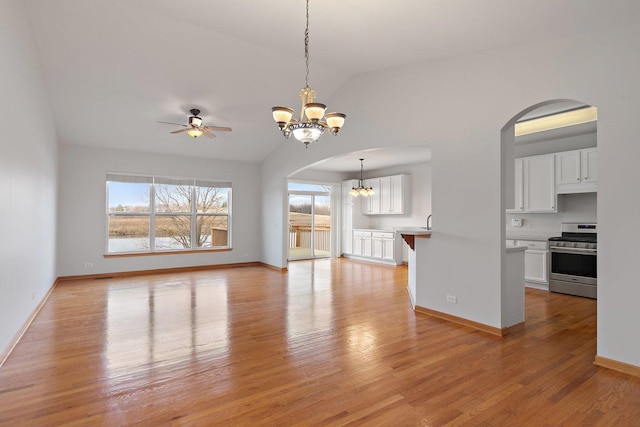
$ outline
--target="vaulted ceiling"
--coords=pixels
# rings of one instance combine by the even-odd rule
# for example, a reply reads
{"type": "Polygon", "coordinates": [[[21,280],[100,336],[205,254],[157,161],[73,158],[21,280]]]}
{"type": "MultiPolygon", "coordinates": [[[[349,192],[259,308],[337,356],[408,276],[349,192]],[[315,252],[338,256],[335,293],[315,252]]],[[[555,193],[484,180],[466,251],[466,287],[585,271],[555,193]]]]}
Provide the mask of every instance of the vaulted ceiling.
{"type": "MultiPolygon", "coordinates": [[[[260,162],[281,143],[295,144],[293,140],[285,142],[272,121],[270,108],[275,104],[299,108],[298,90],[304,86],[304,0],[27,0],[61,143],[254,162],[260,162]],[[193,139],[184,134],[170,135],[176,128],[157,121],[184,123],[193,107],[201,108],[205,124],[233,127],[233,133],[219,133],[216,139],[193,139]]],[[[629,24],[640,15],[640,2],[634,0],[317,0],[310,0],[310,86],[317,90],[318,101],[326,103],[331,110],[341,111],[340,105],[331,105],[331,95],[360,74],[449,57],[629,24]]]]}

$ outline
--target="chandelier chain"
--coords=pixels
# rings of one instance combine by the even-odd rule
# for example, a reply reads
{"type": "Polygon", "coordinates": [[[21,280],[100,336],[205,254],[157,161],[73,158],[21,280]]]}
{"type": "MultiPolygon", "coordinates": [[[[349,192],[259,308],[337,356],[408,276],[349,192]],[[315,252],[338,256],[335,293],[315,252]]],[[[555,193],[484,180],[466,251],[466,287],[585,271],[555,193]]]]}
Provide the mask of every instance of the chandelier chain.
{"type": "Polygon", "coordinates": [[[306,88],[310,87],[309,86],[309,0],[306,0],[306,20],[305,37],[304,41],[305,47],[306,73],[306,88]]]}

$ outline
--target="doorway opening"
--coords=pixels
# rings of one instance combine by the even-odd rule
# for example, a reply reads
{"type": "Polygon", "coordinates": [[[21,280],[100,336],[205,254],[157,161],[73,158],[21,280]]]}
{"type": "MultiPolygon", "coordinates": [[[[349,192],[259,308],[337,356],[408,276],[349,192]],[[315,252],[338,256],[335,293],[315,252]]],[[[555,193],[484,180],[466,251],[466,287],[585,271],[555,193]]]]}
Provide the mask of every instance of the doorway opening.
{"type": "Polygon", "coordinates": [[[580,223],[597,224],[597,111],[595,107],[579,101],[562,99],[543,102],[532,106],[516,114],[502,130],[502,179],[503,219],[502,228],[507,245],[525,246],[525,287],[549,291],[552,258],[548,238],[562,234],[563,224],[580,223]],[[585,118],[574,122],[562,120],[583,117],[585,118]]]}
{"type": "Polygon", "coordinates": [[[288,189],[289,216],[288,221],[289,229],[288,238],[289,242],[288,251],[288,260],[295,260],[321,258],[328,258],[331,254],[331,185],[289,182],[288,189]]]}

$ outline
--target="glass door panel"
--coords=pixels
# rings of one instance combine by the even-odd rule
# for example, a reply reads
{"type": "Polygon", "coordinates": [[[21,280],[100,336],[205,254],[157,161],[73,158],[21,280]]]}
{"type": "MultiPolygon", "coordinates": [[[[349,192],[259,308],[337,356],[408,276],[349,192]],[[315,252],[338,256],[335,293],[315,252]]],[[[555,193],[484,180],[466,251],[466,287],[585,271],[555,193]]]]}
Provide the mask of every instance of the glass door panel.
{"type": "Polygon", "coordinates": [[[303,195],[289,194],[289,259],[301,259],[313,257],[312,244],[312,229],[313,223],[312,218],[313,196],[309,195],[303,195]]]}
{"type": "Polygon", "coordinates": [[[330,196],[324,196],[316,195],[314,197],[313,222],[313,257],[326,257],[330,256],[331,242],[331,200],[330,196]]]}
{"type": "Polygon", "coordinates": [[[289,197],[289,248],[288,259],[292,260],[299,259],[305,259],[330,256],[331,240],[331,218],[330,214],[331,206],[331,195],[296,194],[290,192],[289,197]]]}

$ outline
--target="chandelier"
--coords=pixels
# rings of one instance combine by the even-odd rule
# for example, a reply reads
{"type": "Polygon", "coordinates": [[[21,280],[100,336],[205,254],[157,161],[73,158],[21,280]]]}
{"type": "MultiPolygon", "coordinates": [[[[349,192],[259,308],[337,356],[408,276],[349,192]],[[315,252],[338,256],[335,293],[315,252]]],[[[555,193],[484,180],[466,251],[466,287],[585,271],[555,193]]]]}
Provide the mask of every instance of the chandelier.
{"type": "Polygon", "coordinates": [[[360,174],[360,178],[358,182],[358,187],[352,187],[352,188],[349,194],[354,197],[361,196],[367,197],[374,194],[374,191],[372,187],[365,187],[363,184],[363,158],[360,159],[361,167],[360,174]]]}
{"type": "Polygon", "coordinates": [[[272,107],[273,118],[285,137],[287,138],[292,134],[298,140],[304,143],[306,148],[311,143],[317,141],[327,128],[334,137],[343,125],[346,117],[344,113],[338,113],[334,112],[325,114],[326,106],[325,104],[313,102],[315,95],[315,91],[309,87],[309,0],[306,0],[306,25],[304,42],[305,50],[306,72],[306,86],[300,90],[300,96],[302,103],[299,121],[293,118],[294,110],[288,107],[278,106],[272,107]]]}

